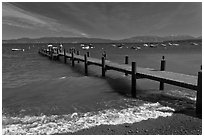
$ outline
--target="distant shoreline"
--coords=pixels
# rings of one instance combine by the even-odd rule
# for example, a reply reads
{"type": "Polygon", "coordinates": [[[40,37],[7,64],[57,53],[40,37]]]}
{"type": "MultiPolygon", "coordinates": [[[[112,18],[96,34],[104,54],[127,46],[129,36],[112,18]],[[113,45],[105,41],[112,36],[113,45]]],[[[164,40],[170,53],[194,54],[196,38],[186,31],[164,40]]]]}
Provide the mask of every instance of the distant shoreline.
{"type": "Polygon", "coordinates": [[[77,43],[75,44],[80,43],[155,43],[170,42],[175,41],[173,42],[190,41],[202,41],[202,37],[183,36],[170,36],[166,37],[150,36],[137,36],[139,37],[134,37],[126,39],[116,40],[107,39],[95,38],[77,37],[52,37],[34,38],[24,38],[16,39],[2,40],[2,42],[3,44],[8,43],[77,43]]]}

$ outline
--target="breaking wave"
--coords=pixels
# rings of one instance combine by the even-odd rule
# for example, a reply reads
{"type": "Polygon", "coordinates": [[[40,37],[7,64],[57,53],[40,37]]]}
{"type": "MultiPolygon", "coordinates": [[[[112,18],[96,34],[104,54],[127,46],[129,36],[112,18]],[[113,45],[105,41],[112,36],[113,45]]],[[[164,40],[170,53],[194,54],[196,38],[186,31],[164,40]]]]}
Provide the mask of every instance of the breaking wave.
{"type": "Polygon", "coordinates": [[[172,108],[163,106],[159,103],[158,102],[156,103],[146,103],[142,105],[119,110],[117,109],[108,109],[95,112],[78,113],[76,112],[71,114],[63,115],[52,115],[48,116],[44,115],[38,116],[11,117],[3,115],[3,134],[16,135],[27,135],[31,134],[32,135],[55,134],[59,134],[71,132],[76,132],[80,130],[102,125],[116,125],[120,124],[129,123],[129,124],[142,121],[142,120],[155,119],[161,116],[162,117],[167,117],[172,115],[175,110],[172,108]]]}

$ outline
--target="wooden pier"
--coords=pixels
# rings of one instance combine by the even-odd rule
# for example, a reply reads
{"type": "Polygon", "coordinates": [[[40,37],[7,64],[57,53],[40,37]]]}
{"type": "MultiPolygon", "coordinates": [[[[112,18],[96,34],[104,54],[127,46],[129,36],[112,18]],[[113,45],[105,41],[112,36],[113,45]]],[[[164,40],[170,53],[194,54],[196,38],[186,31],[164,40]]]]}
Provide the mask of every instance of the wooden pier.
{"type": "Polygon", "coordinates": [[[161,68],[159,71],[154,69],[137,67],[136,62],[132,62],[130,66],[128,63],[128,56],[125,57],[125,64],[121,64],[109,61],[106,60],[106,54],[103,53],[103,57],[100,59],[98,59],[90,57],[90,53],[89,52],[83,56],[79,55],[79,51],[78,50],[76,55],[75,53],[77,52],[71,50],[68,54],[64,48],[64,52],[57,52],[57,54],[53,54],[50,50],[48,52],[47,49],[41,49],[40,48],[39,53],[45,56],[47,56],[51,59],[59,59],[60,55],[64,57],[64,63],[68,62],[67,61],[67,58],[71,60],[71,63],[74,68],[75,61],[80,62],[84,62],[85,71],[85,75],[88,75],[88,65],[94,65],[98,66],[102,68],[102,76],[105,77],[105,74],[107,70],[113,70],[125,73],[125,75],[131,75],[132,79],[132,84],[131,91],[132,97],[136,97],[136,79],[141,78],[145,78],[160,82],[160,90],[164,90],[164,83],[181,87],[197,91],[196,106],[196,113],[198,114],[202,114],[202,71],[198,72],[198,76],[195,76],[177,73],[165,71],[165,64],[166,64],[164,56],[162,57],[161,64],[161,68]]]}

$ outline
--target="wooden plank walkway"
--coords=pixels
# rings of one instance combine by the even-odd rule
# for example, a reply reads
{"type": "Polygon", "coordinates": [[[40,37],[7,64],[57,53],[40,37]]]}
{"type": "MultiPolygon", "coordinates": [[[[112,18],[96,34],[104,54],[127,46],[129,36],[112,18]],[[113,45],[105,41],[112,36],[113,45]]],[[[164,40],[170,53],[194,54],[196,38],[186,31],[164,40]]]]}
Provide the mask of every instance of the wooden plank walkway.
{"type": "MultiPolygon", "coordinates": [[[[201,113],[202,109],[202,72],[198,72],[198,76],[195,76],[177,73],[165,71],[165,63],[164,56],[162,61],[161,62],[161,71],[155,70],[154,69],[137,67],[135,62],[132,62],[132,66],[127,64],[121,64],[114,62],[106,60],[103,56],[102,59],[98,59],[90,57],[87,57],[87,55],[81,56],[82,55],[77,55],[72,52],[72,53],[63,52],[58,52],[58,54],[53,55],[48,52],[45,51],[47,50],[41,49],[43,50],[39,50],[39,53],[49,57],[51,58],[54,57],[59,58],[59,56],[63,56],[66,64],[66,59],[69,58],[72,60],[72,66],[74,66],[74,61],[80,61],[85,63],[85,70],[86,76],[88,73],[88,65],[96,65],[102,67],[102,76],[105,76],[105,72],[108,70],[113,70],[121,72],[132,75],[132,96],[136,98],[136,78],[145,78],[160,82],[160,89],[163,90],[164,88],[164,83],[165,83],[181,87],[190,89],[198,91],[197,92],[197,97],[196,106],[197,110],[195,110],[199,113],[201,113]],[[134,74],[132,73],[135,72],[134,74]]],[[[128,58],[125,59],[128,60],[128,58]]]]}
{"type": "MultiPolygon", "coordinates": [[[[165,71],[155,71],[154,69],[137,67],[136,74],[137,76],[142,78],[146,78],[157,81],[162,81],[166,83],[182,87],[194,90],[197,90],[197,76],[188,75],[177,73],[165,71]]],[[[107,70],[115,70],[121,72],[128,73],[126,74],[131,74],[132,70],[130,69],[132,69],[130,65],[122,64],[117,63],[109,61],[106,61],[105,64],[107,70]]],[[[89,65],[94,64],[92,65],[102,66],[102,60],[94,58],[89,57],[88,56],[87,61],[89,65]]],[[[80,55],[74,55],[74,60],[78,60],[84,62],[84,57],[80,55]]],[[[68,58],[72,58],[71,54],[67,53],[66,52],[66,57],[68,58]]],[[[64,56],[64,53],[59,53],[60,56],[64,56]]]]}

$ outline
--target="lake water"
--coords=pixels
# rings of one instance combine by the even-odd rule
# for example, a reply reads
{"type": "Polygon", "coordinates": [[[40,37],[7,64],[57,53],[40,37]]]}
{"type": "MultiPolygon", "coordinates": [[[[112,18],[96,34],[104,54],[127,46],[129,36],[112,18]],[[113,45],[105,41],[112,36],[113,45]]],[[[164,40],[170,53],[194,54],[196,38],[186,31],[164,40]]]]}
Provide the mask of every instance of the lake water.
{"type": "MultiPolygon", "coordinates": [[[[67,64],[63,64],[63,58],[59,59],[62,61],[52,61],[38,54],[38,49],[47,44],[3,44],[2,49],[2,92],[3,134],[53,134],[70,132],[74,132],[88,128],[101,125],[113,125],[138,122],[152,118],[171,116],[175,110],[189,108],[195,108],[195,100],[196,92],[178,87],[165,85],[165,91],[158,91],[159,83],[145,79],[137,80],[137,100],[130,97],[130,76],[126,76],[122,73],[113,71],[108,71],[105,78],[101,78],[101,68],[94,66],[89,66],[89,76],[84,76],[84,67],[83,63],[76,63],[75,68],[71,67],[71,62],[67,58],[67,64]],[[24,51],[11,51],[12,48],[24,49],[24,51]]],[[[106,51],[107,55],[107,59],[115,62],[124,63],[124,56],[129,55],[130,61],[136,61],[138,66],[159,69],[161,57],[164,55],[167,61],[167,71],[196,75],[200,68],[202,60],[201,46],[197,47],[190,46],[183,48],[182,46],[178,47],[168,47],[167,49],[160,47],[151,49],[144,47],[140,50],[136,51],[129,48],[133,45],[128,43],[126,48],[120,48],[114,47],[109,44],[94,44],[95,48],[89,50],[92,57],[101,58],[101,52],[106,51]]],[[[88,50],[81,50],[79,44],[64,44],[65,48],[75,47],[80,50],[81,54],[85,54],[88,50]]]]}

